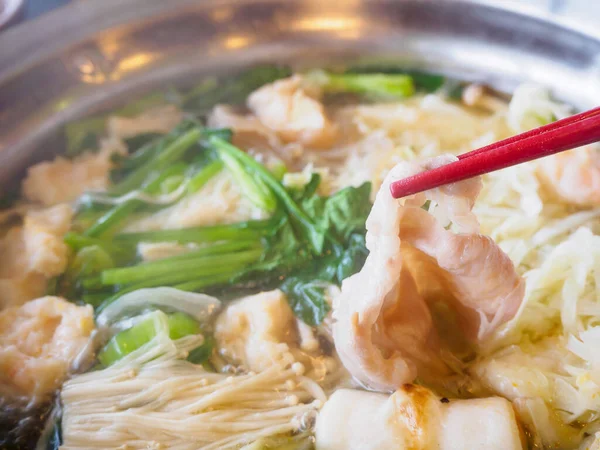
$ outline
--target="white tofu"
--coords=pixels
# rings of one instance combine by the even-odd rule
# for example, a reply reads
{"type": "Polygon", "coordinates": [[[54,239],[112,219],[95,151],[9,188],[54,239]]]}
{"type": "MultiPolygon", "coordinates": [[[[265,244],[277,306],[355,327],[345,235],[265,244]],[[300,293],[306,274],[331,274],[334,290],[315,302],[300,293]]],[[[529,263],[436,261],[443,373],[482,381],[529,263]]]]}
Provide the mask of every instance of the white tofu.
{"type": "Polygon", "coordinates": [[[470,400],[454,400],[444,403],[430,391],[420,386],[406,385],[391,396],[372,392],[342,389],[335,392],[329,399],[319,414],[316,426],[316,446],[317,450],[492,450],[520,450],[524,448],[521,434],[510,402],[499,397],[470,400]]]}

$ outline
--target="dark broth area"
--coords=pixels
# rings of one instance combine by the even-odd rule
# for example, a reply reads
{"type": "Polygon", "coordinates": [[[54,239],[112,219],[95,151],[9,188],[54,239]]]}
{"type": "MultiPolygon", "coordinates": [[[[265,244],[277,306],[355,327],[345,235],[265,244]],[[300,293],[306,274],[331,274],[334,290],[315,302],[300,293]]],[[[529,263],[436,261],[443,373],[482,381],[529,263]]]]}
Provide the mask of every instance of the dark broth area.
{"type": "Polygon", "coordinates": [[[20,450],[31,449],[35,448],[38,441],[45,427],[54,405],[52,401],[45,402],[39,405],[30,406],[22,404],[15,403],[5,398],[0,398],[0,449],[20,450]]]}

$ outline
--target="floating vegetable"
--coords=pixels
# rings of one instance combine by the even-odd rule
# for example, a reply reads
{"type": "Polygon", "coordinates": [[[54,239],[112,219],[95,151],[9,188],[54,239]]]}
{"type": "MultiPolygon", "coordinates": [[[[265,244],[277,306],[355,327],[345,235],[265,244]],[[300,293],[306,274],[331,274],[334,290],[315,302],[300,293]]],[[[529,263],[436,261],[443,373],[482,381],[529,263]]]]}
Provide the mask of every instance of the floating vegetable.
{"type": "Polygon", "coordinates": [[[220,308],[221,302],[216,298],[204,294],[187,292],[167,287],[161,287],[150,289],[141,289],[124,295],[116,301],[105,307],[96,319],[97,325],[101,327],[108,327],[124,318],[138,315],[149,308],[165,308],[185,313],[199,322],[203,323],[220,308]]]}
{"type": "Polygon", "coordinates": [[[178,312],[167,315],[160,311],[154,311],[143,316],[131,327],[120,332],[113,336],[105,346],[99,353],[97,357],[101,364],[107,367],[113,364],[130,353],[149,343],[155,337],[160,334],[168,334],[170,339],[175,340],[191,334],[200,334],[200,324],[190,316],[181,312],[178,312]]]}

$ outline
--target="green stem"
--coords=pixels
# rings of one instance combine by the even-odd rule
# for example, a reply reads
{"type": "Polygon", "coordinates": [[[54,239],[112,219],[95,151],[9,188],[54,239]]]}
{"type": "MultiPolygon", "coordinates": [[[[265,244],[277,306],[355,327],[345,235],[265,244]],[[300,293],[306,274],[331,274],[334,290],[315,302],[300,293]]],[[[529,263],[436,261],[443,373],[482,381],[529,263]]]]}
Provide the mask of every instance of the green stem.
{"type": "Polygon", "coordinates": [[[414,94],[415,90],[413,78],[409,75],[403,74],[385,74],[381,73],[373,74],[334,74],[318,71],[307,75],[308,79],[314,79],[316,83],[321,85],[324,90],[330,92],[347,92],[386,98],[403,98],[408,97],[414,94]]]}
{"type": "Polygon", "coordinates": [[[156,154],[156,156],[149,160],[133,171],[122,181],[114,185],[110,190],[111,194],[122,195],[138,188],[153,172],[174,162],[181,158],[187,150],[200,140],[202,136],[202,129],[198,128],[193,128],[176,139],[162,151],[156,154]]]}
{"type": "Polygon", "coordinates": [[[195,175],[189,180],[186,187],[189,194],[196,192],[202,188],[208,181],[221,171],[223,167],[223,163],[219,160],[215,160],[204,167],[195,175]]]}
{"type": "Polygon", "coordinates": [[[155,265],[141,265],[123,268],[109,269],[102,272],[101,276],[103,285],[127,284],[150,279],[159,278],[168,284],[186,281],[200,276],[222,274],[259,260],[263,252],[260,248],[231,254],[205,256],[169,264],[155,265]]]}
{"type": "Polygon", "coordinates": [[[186,252],[181,254],[153,261],[146,262],[137,266],[138,267],[143,266],[147,267],[152,266],[169,266],[176,262],[178,262],[195,259],[200,257],[211,256],[230,253],[238,251],[262,248],[261,241],[257,239],[255,240],[233,241],[208,245],[204,247],[186,252]]]}
{"type": "Polygon", "coordinates": [[[89,276],[85,278],[82,279],[81,284],[83,288],[87,289],[102,288],[103,284],[100,276],[99,275],[95,275],[93,276],[89,276]]]}
{"type": "MultiPolygon", "coordinates": [[[[101,217],[89,228],[83,234],[91,237],[99,237],[111,231],[139,208],[144,205],[144,202],[138,199],[131,199],[115,206],[101,217]]],[[[169,167],[144,186],[142,192],[149,194],[156,194],[160,188],[161,184],[170,177],[182,174],[186,170],[186,165],[182,163],[178,163],[169,167]]]]}
{"type": "Polygon", "coordinates": [[[133,213],[138,208],[144,204],[141,201],[136,199],[131,199],[114,207],[108,212],[102,216],[89,228],[84,233],[84,235],[92,237],[98,237],[107,232],[133,213]]]}
{"type": "Polygon", "coordinates": [[[194,292],[209,287],[213,287],[218,285],[225,284],[230,281],[233,277],[237,276],[242,271],[238,271],[235,273],[231,273],[198,279],[177,284],[172,286],[180,290],[194,292]]]}
{"type": "Polygon", "coordinates": [[[115,236],[116,240],[123,242],[137,243],[138,242],[176,242],[181,244],[190,243],[206,243],[232,239],[239,240],[254,240],[259,238],[271,231],[271,222],[267,220],[262,221],[252,221],[244,222],[228,225],[220,225],[197,227],[140,232],[126,233],[119,234],[115,236]]]}
{"type": "Polygon", "coordinates": [[[228,154],[237,159],[246,167],[252,170],[269,187],[281,201],[289,212],[297,221],[312,246],[316,255],[322,253],[325,237],[325,232],[316,225],[312,221],[296,203],[283,186],[268,170],[253,158],[234,146],[216,136],[209,137],[210,144],[214,146],[217,151],[228,154]]]}
{"type": "Polygon", "coordinates": [[[102,304],[102,302],[111,297],[114,294],[111,292],[92,292],[90,293],[85,293],[80,297],[84,303],[92,305],[95,308],[102,304]]]}
{"type": "Polygon", "coordinates": [[[240,160],[230,153],[222,149],[217,149],[219,156],[235,179],[240,186],[244,195],[254,204],[265,211],[271,213],[277,208],[277,200],[269,188],[262,182],[260,178],[254,178],[246,169],[240,160]]]}
{"type": "Polygon", "coordinates": [[[103,249],[112,256],[115,260],[120,262],[127,261],[135,257],[135,246],[131,245],[114,245],[111,243],[104,240],[72,232],[65,233],[63,240],[75,253],[83,248],[96,245],[103,249]]]}

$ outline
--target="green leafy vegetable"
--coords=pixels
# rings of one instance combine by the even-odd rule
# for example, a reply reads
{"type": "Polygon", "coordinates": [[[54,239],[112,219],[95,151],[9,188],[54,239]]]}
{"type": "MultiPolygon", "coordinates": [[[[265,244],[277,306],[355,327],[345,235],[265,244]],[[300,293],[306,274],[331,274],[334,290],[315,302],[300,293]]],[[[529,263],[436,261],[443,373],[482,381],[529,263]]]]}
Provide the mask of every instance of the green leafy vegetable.
{"type": "Polygon", "coordinates": [[[398,99],[409,97],[414,94],[415,90],[413,79],[411,76],[403,74],[354,74],[350,73],[342,74],[337,74],[321,71],[315,71],[307,74],[308,79],[321,87],[325,92],[336,93],[354,93],[369,96],[376,98],[398,99]]]}
{"type": "Polygon", "coordinates": [[[163,133],[147,132],[123,139],[130,153],[137,150],[146,145],[157,140],[158,139],[163,136],[163,133]]]}
{"type": "Polygon", "coordinates": [[[98,246],[112,258],[117,264],[125,264],[131,261],[135,255],[135,246],[131,245],[124,245],[120,243],[117,245],[105,240],[95,238],[72,232],[68,232],[64,237],[64,241],[72,250],[76,252],[90,246],[98,246]]]}
{"type": "Polygon", "coordinates": [[[77,251],[62,275],[55,279],[52,293],[65,296],[69,298],[77,297],[82,288],[92,288],[101,286],[98,282],[97,275],[104,270],[114,267],[115,263],[109,252],[99,245],[94,244],[82,248],[77,251]]]}
{"type": "Polygon", "coordinates": [[[378,64],[365,64],[351,67],[346,70],[346,73],[351,74],[401,74],[409,76],[413,79],[416,90],[428,92],[434,92],[441,88],[448,81],[444,76],[430,73],[419,70],[407,70],[405,66],[391,63],[380,63],[378,64]]]}
{"type": "Polygon", "coordinates": [[[347,241],[351,234],[364,229],[366,219],[371,209],[371,205],[369,200],[371,189],[371,184],[367,182],[357,188],[351,187],[344,188],[330,197],[326,198],[315,195],[310,196],[302,201],[302,207],[307,213],[311,217],[324,229],[328,229],[332,236],[342,242],[347,241]]]}
{"type": "Polygon", "coordinates": [[[179,160],[188,149],[197,144],[202,136],[202,129],[198,127],[194,127],[182,133],[178,130],[164,138],[169,144],[164,147],[161,151],[156,153],[153,157],[132,171],[121,181],[110,188],[110,193],[117,195],[122,195],[138,188],[156,171],[179,160]]]}
{"type": "Polygon", "coordinates": [[[328,287],[333,284],[340,284],[346,278],[359,271],[362,267],[368,253],[364,241],[364,236],[360,234],[354,234],[350,237],[346,248],[337,248],[338,254],[333,253],[320,259],[314,260],[306,267],[298,273],[287,277],[280,287],[286,294],[293,312],[306,323],[312,326],[320,324],[330,310],[330,306],[326,298],[326,292],[328,287]]]}
{"type": "Polygon", "coordinates": [[[335,276],[337,283],[340,284],[343,280],[356,273],[362,268],[368,255],[368,251],[366,247],[364,235],[356,233],[350,236],[347,246],[336,259],[334,263],[335,271],[336,275],[335,276]]]}
{"type": "Polygon", "coordinates": [[[264,184],[270,188],[274,196],[280,201],[294,221],[296,226],[310,244],[314,252],[319,255],[322,252],[325,239],[325,230],[316,225],[313,221],[296,203],[280,182],[263,166],[253,158],[236,147],[216,136],[211,136],[209,141],[220,154],[227,154],[233,158],[237,159],[249,173],[260,179],[264,184]]]}
{"type": "Polygon", "coordinates": [[[86,150],[97,150],[100,136],[104,133],[106,122],[106,117],[95,117],[91,118],[69,123],[65,126],[65,133],[67,144],[66,155],[70,157],[74,157],[86,150]]]}
{"type": "Polygon", "coordinates": [[[239,241],[231,243],[220,244],[210,247],[206,247],[191,253],[128,267],[109,269],[102,272],[101,280],[103,285],[119,285],[138,282],[148,279],[156,279],[160,278],[163,283],[168,286],[204,275],[216,275],[224,273],[230,273],[235,269],[239,270],[248,264],[259,260],[263,250],[253,242],[239,241]]]}
{"type": "Polygon", "coordinates": [[[434,92],[441,88],[446,82],[446,78],[440,75],[417,71],[408,71],[407,73],[412,77],[415,84],[415,87],[419,90],[423,90],[427,92],[434,92]]]}
{"type": "Polygon", "coordinates": [[[289,303],[295,315],[308,325],[315,326],[321,323],[330,310],[330,306],[325,297],[325,293],[329,283],[319,280],[303,280],[302,277],[290,277],[281,286],[282,291],[286,293],[289,303]]]}
{"type": "Polygon", "coordinates": [[[208,164],[199,171],[189,179],[186,186],[187,192],[190,194],[198,191],[216,175],[220,172],[223,167],[223,162],[216,160],[208,164]]]}
{"type": "MultiPolygon", "coordinates": [[[[119,204],[118,204],[97,219],[98,220],[83,233],[90,237],[98,237],[112,230],[120,224],[141,206],[145,203],[138,199],[131,199],[119,204]]],[[[141,192],[148,194],[156,194],[159,190],[162,184],[171,177],[183,174],[186,168],[184,164],[174,164],[158,175],[154,180],[142,187],[141,192]]]]}
{"type": "Polygon", "coordinates": [[[187,228],[137,232],[120,233],[115,236],[115,240],[122,242],[128,242],[132,244],[140,242],[176,242],[181,244],[192,243],[208,243],[231,239],[244,240],[258,239],[271,232],[272,222],[269,220],[256,220],[254,221],[240,222],[232,224],[193,227],[187,228]]]}
{"type": "Polygon", "coordinates": [[[216,341],[213,336],[205,335],[205,338],[203,344],[189,352],[187,360],[195,364],[204,364],[208,361],[211,356],[216,345],[216,341]]]}
{"type": "Polygon", "coordinates": [[[270,189],[262,182],[260,178],[253,178],[250,173],[246,171],[242,162],[232,154],[226,150],[220,149],[218,152],[219,156],[227,168],[239,184],[245,196],[257,206],[266,211],[271,213],[277,208],[277,200],[270,189]]]}
{"type": "MultiPolygon", "coordinates": [[[[170,286],[182,290],[196,291],[225,286],[231,289],[283,287],[295,313],[309,324],[319,324],[330,309],[324,294],[328,284],[338,284],[358,269],[367,252],[360,238],[369,209],[370,184],[346,188],[329,197],[317,195],[320,176],[314,173],[305,185],[286,189],[280,182],[285,166],[272,171],[230,143],[231,130],[202,128],[196,121],[187,120],[165,136],[141,135],[131,143],[131,155],[116,160],[115,183],[107,193],[115,199],[104,199],[90,195],[88,201],[81,204],[79,226],[89,225],[82,233],[69,233],[64,240],[82,257],[73,260],[67,277],[57,283],[59,288],[67,283],[69,298],[81,299],[103,308],[126,293],[143,288],[170,286]],[[226,168],[238,182],[243,194],[272,215],[269,219],[208,226],[127,233],[118,232],[134,212],[152,211],[161,206],[138,194],[154,196],[177,191],[183,196],[201,189],[221,168],[226,168]],[[168,242],[197,245],[198,249],[153,262],[139,262],[135,249],[140,242],[168,242]],[[86,264],[83,270],[81,258],[89,254],[97,257],[86,264]],[[110,201],[119,204],[108,208],[100,203],[110,201]]],[[[148,326],[131,332],[130,340],[147,337],[148,326]]],[[[104,352],[115,352],[119,341],[116,337],[104,352]]]]}

